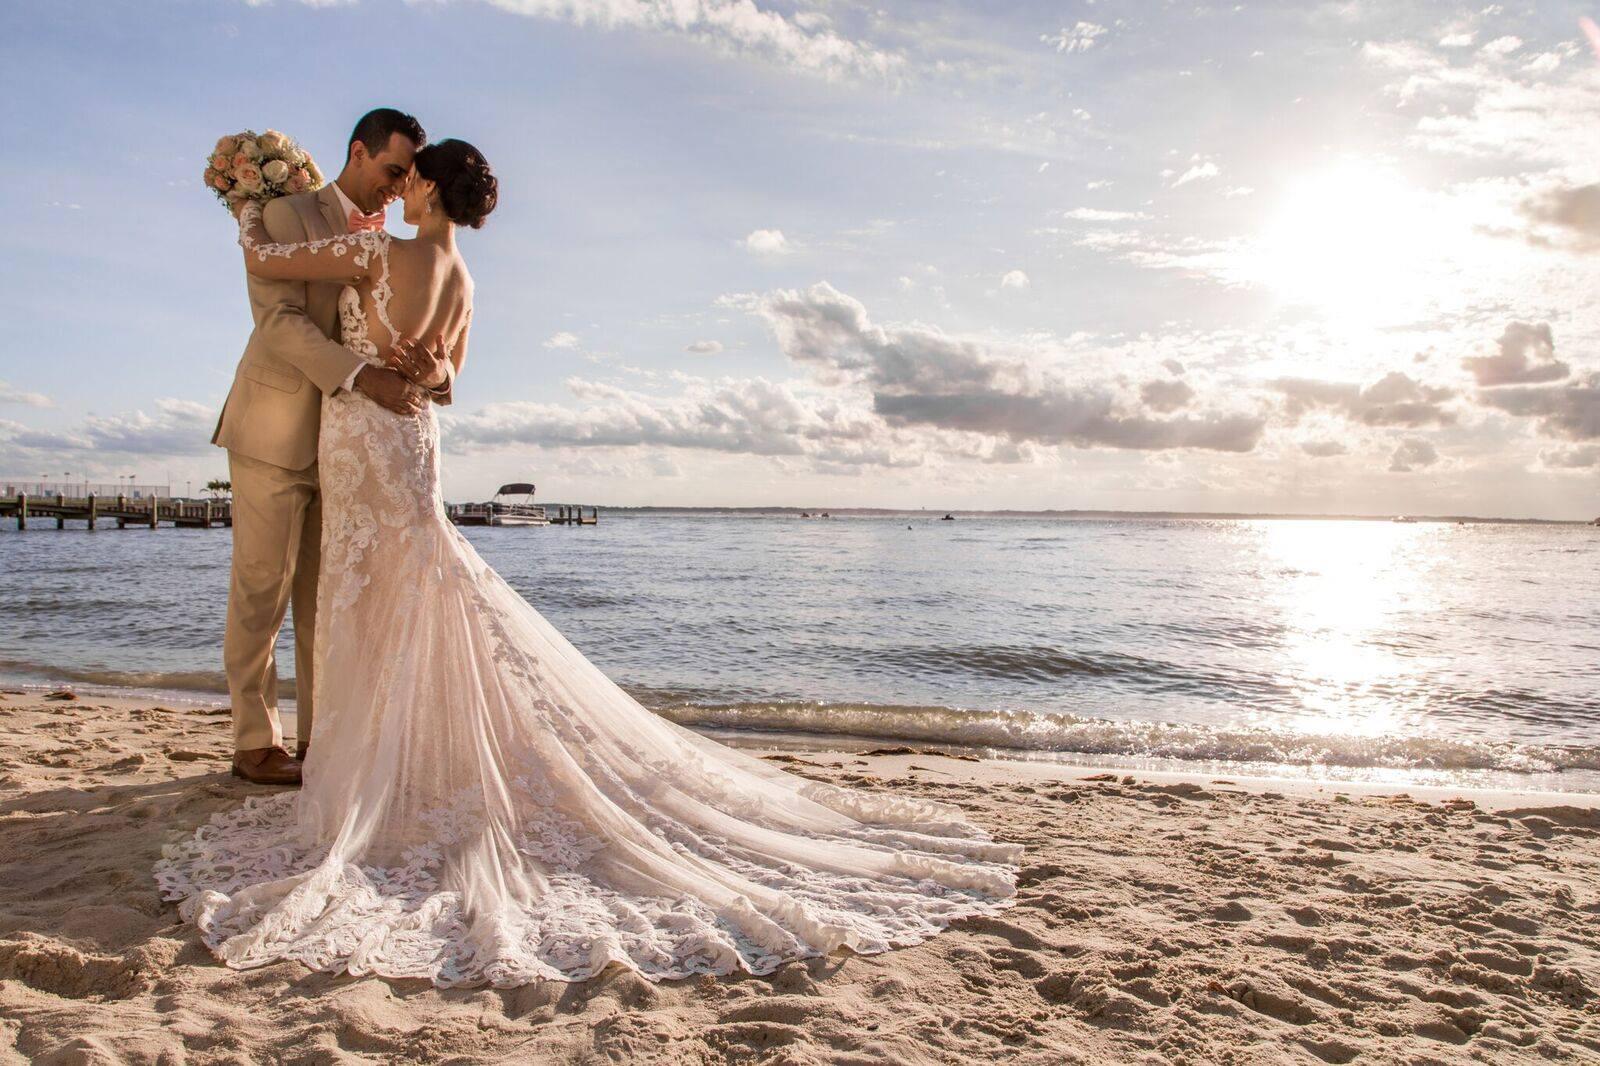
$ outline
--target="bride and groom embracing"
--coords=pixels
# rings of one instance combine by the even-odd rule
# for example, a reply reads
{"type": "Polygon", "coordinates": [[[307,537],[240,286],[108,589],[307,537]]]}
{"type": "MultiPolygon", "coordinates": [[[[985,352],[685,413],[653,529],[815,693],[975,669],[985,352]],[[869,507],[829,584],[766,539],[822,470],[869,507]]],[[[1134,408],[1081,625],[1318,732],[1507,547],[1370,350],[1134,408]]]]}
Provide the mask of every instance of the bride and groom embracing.
{"type": "Polygon", "coordinates": [[[228,449],[234,490],[234,564],[224,655],[234,702],[235,773],[255,782],[304,785],[251,797],[165,850],[156,882],[222,961],[241,969],[292,958],[318,970],[428,979],[441,986],[586,979],[614,962],[652,979],[771,969],[843,947],[866,953],[921,942],[957,918],[1005,908],[1014,894],[1019,846],[995,842],[952,805],[804,780],[654,715],[611,682],[480,558],[447,518],[440,492],[437,404],[449,403],[465,361],[474,286],[456,241],[459,227],[480,227],[497,203],[498,183],[481,152],[457,139],[430,145],[414,118],[382,108],[356,124],[343,173],[327,188],[241,206],[238,221],[256,323],[214,440],[228,449]],[[289,601],[294,602],[299,760],[281,746],[272,645],[289,601]],[[401,197],[414,238],[384,232],[384,207],[401,197]]]}

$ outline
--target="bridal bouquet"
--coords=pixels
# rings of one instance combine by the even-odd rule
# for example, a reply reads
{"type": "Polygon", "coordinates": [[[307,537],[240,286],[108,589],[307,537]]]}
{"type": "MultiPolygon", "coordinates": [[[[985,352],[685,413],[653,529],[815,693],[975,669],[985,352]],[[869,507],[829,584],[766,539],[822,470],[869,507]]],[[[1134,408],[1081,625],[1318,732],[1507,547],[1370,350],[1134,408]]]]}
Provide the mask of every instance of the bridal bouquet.
{"type": "Polygon", "coordinates": [[[255,200],[263,203],[280,196],[322,187],[325,179],[312,158],[289,137],[275,130],[269,130],[259,135],[249,130],[219,138],[208,160],[203,179],[206,186],[229,208],[240,200],[255,200]]]}

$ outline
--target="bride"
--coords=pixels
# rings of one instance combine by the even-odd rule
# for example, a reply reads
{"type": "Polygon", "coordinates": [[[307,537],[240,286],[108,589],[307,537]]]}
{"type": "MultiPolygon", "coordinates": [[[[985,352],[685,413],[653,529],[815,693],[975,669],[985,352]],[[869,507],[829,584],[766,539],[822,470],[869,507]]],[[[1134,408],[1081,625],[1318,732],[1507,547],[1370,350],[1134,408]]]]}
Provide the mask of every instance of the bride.
{"type": "MultiPolygon", "coordinates": [[[[315,637],[317,714],[301,790],[251,798],[168,849],[155,871],[159,887],[224,962],[240,969],[293,958],[317,970],[430,979],[439,986],[583,980],[616,962],[654,980],[701,973],[770,972],[786,960],[823,955],[843,946],[867,954],[923,941],[957,917],[997,911],[1011,903],[1021,847],[994,842],[954,807],[900,795],[872,794],[803,780],[654,715],[609,680],[487,565],[447,519],[439,490],[439,431],[431,405],[415,416],[395,415],[357,392],[340,392],[322,403],[319,454],[323,515],[322,566],[315,637]]],[[[255,203],[240,211],[240,239],[249,271],[268,278],[346,281],[339,306],[343,344],[369,362],[401,368],[420,388],[440,387],[463,368],[472,313],[472,282],[456,243],[459,226],[479,227],[496,204],[497,182],[480,152],[453,139],[419,150],[404,198],[404,219],[418,229],[410,241],[375,230],[297,244],[271,244],[255,203]],[[433,337],[437,354],[408,342],[433,337]]]]}

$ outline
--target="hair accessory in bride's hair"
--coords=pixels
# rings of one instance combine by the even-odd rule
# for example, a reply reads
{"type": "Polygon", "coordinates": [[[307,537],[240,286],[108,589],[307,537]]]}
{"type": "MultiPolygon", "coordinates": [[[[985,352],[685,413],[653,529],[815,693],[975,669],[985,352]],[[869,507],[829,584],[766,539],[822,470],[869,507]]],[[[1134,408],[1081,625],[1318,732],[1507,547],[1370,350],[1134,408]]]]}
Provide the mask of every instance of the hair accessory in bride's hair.
{"type": "Polygon", "coordinates": [[[415,164],[418,175],[436,184],[441,208],[450,220],[459,225],[479,228],[498,203],[498,181],[481,152],[466,142],[456,139],[448,139],[422,149],[416,153],[415,164]]]}

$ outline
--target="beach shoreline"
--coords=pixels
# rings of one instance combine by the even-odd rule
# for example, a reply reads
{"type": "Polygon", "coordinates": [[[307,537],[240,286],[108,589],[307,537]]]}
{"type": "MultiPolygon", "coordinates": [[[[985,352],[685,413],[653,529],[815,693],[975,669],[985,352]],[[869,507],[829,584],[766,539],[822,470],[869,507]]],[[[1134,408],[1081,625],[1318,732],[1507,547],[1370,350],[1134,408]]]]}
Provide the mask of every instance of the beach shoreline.
{"type": "Polygon", "coordinates": [[[1411,788],[981,760],[879,744],[852,750],[749,749],[802,777],[953,802],[998,838],[1026,845],[1016,904],[999,916],[961,922],[923,944],[873,956],[844,954],[789,964],[773,974],[652,983],[620,970],[581,984],[439,991],[426,983],[318,974],[290,962],[241,973],[220,966],[157,893],[149,871],[164,846],[262,790],[227,776],[228,718],[220,709],[90,697],[49,702],[32,693],[0,701],[0,832],[11,861],[0,873],[0,1058],[69,1062],[615,1061],[693,1063],[1213,1062],[1574,1061],[1600,1054],[1600,798],[1584,795],[1411,788]]]}
{"type": "MultiPolygon", "coordinates": [[[[1523,805],[1527,800],[1590,807],[1600,806],[1600,790],[1575,783],[1596,775],[1555,772],[1470,771],[1368,766],[1282,765],[1234,762],[1220,759],[1190,760],[1140,755],[1006,749],[875,734],[784,732],[690,724],[686,727],[762,757],[798,752],[821,754],[904,748],[911,752],[975,760],[979,765],[996,764],[989,774],[1014,774],[1046,781],[1098,774],[1135,774],[1169,783],[1188,781],[1202,784],[1220,777],[1239,781],[1245,787],[1303,794],[1326,792],[1371,795],[1410,795],[1437,801],[1461,794],[1498,807],[1523,805]]],[[[0,692],[27,699],[42,699],[53,692],[66,691],[83,700],[120,708],[157,706],[220,711],[230,706],[228,694],[201,690],[165,690],[0,679],[0,692]]],[[[286,695],[279,705],[285,745],[292,748],[295,734],[295,703],[286,695]]]]}

